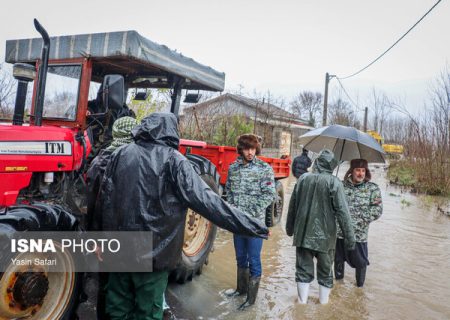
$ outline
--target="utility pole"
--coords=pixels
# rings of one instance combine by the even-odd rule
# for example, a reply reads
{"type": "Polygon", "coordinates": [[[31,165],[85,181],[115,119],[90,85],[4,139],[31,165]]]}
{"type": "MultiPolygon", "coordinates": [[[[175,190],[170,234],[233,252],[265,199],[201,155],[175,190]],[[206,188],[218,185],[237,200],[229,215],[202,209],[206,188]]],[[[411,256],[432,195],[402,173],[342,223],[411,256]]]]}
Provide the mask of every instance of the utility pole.
{"type": "Polygon", "coordinates": [[[325,78],[325,86],[324,97],[323,116],[322,126],[326,126],[327,124],[328,98],[328,88],[329,82],[331,78],[335,77],[335,75],[330,75],[327,71],[325,78]]]}
{"type": "Polygon", "coordinates": [[[364,120],[364,132],[367,132],[367,128],[368,116],[368,107],[365,107],[364,120]]]}

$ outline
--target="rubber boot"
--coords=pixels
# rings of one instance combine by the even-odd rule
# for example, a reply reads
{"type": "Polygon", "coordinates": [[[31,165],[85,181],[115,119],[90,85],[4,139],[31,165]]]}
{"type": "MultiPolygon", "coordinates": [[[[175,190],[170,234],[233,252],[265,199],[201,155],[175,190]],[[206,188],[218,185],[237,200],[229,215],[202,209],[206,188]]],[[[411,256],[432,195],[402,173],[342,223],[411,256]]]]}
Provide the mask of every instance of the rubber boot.
{"type": "Polygon", "coordinates": [[[363,267],[365,268],[356,268],[356,281],[357,287],[363,287],[365,280],[367,267],[363,267]]]}
{"type": "Polygon", "coordinates": [[[225,295],[229,297],[231,297],[243,295],[247,294],[248,290],[249,282],[249,268],[238,268],[237,273],[237,286],[235,290],[233,289],[229,289],[225,291],[225,295]]]}
{"type": "Polygon", "coordinates": [[[320,304],[327,304],[329,300],[329,295],[331,291],[331,288],[326,287],[321,285],[319,285],[319,298],[320,304]]]}
{"type": "Polygon", "coordinates": [[[306,304],[308,299],[310,283],[306,283],[298,282],[297,283],[298,299],[300,304],[306,304]]]}
{"type": "Polygon", "coordinates": [[[249,283],[247,297],[246,301],[238,308],[239,310],[243,310],[252,305],[255,303],[259,287],[260,281],[260,277],[253,277],[255,278],[250,278],[249,283]]]}
{"type": "Polygon", "coordinates": [[[335,278],[336,280],[340,280],[344,278],[345,262],[344,261],[340,262],[334,263],[334,268],[335,278]]]}

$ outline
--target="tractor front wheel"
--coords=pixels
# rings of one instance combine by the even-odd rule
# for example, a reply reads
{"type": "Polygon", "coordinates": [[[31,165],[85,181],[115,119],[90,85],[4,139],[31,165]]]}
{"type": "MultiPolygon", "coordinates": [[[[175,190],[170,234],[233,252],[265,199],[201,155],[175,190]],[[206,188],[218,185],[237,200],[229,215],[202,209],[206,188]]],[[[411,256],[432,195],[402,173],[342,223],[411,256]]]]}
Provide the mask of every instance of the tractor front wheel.
{"type": "MultiPolygon", "coordinates": [[[[82,274],[75,272],[74,262],[71,255],[67,251],[63,253],[59,252],[57,261],[66,272],[50,272],[43,266],[25,266],[14,264],[12,259],[25,260],[43,259],[45,254],[41,253],[19,253],[14,256],[6,252],[2,252],[2,258],[11,261],[0,275],[0,320],[22,319],[33,320],[45,319],[50,320],[70,320],[75,318],[75,312],[79,301],[82,274]]],[[[0,216],[0,235],[5,235],[29,231],[50,231],[54,230],[67,231],[76,231],[78,223],[77,219],[61,207],[56,205],[36,204],[32,205],[19,205],[9,208],[6,214],[0,216]]]]}
{"type": "MultiPolygon", "coordinates": [[[[184,241],[181,259],[177,267],[172,273],[170,279],[182,284],[191,280],[196,275],[201,273],[204,265],[207,261],[210,252],[213,246],[217,231],[217,227],[212,223],[191,209],[189,209],[186,216],[185,226],[184,241]]],[[[195,155],[186,155],[196,171],[206,184],[216,193],[220,195],[219,182],[220,177],[218,174],[216,168],[210,161],[203,157],[195,155]]]]}

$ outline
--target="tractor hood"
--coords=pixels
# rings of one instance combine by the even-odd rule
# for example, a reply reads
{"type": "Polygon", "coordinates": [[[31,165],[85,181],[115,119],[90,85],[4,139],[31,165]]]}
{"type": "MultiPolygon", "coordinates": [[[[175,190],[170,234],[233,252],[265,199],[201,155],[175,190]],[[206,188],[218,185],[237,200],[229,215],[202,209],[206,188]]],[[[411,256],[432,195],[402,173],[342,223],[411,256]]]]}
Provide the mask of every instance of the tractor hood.
{"type": "Polygon", "coordinates": [[[68,128],[53,127],[47,126],[38,127],[34,126],[25,126],[3,125],[0,131],[0,173],[5,172],[46,172],[69,171],[80,168],[83,153],[88,154],[90,151],[90,143],[86,139],[86,152],[81,142],[77,141],[76,136],[77,132],[68,128]]]}

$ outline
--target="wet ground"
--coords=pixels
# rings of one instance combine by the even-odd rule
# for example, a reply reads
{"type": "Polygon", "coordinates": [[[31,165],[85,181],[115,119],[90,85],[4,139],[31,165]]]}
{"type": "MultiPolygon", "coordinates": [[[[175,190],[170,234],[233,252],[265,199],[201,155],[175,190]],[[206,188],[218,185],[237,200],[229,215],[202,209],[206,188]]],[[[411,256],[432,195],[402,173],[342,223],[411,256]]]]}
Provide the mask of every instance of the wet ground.
{"type": "MultiPolygon", "coordinates": [[[[295,262],[295,249],[291,245],[293,240],[286,235],[284,230],[286,210],[295,182],[292,178],[284,181],[285,191],[285,209],[281,224],[273,228],[271,238],[265,241],[262,254],[263,272],[258,298],[255,306],[244,312],[235,311],[245,298],[226,298],[224,291],[235,286],[236,266],[231,234],[225,231],[219,231],[215,244],[215,250],[211,253],[208,266],[204,268],[203,274],[184,285],[170,285],[167,294],[168,300],[178,318],[185,319],[382,319],[450,319],[450,218],[437,211],[433,206],[427,206],[421,197],[401,192],[398,188],[386,186],[384,167],[371,167],[374,182],[378,183],[382,189],[384,208],[384,215],[379,220],[371,224],[369,236],[369,255],[370,263],[364,288],[355,288],[354,270],[347,266],[344,280],[336,283],[330,297],[330,304],[323,306],[318,303],[318,285],[316,281],[312,283],[308,305],[298,305],[296,286],[294,278],[295,262]]],[[[345,172],[345,168],[341,168],[339,177],[345,172]]]]}

